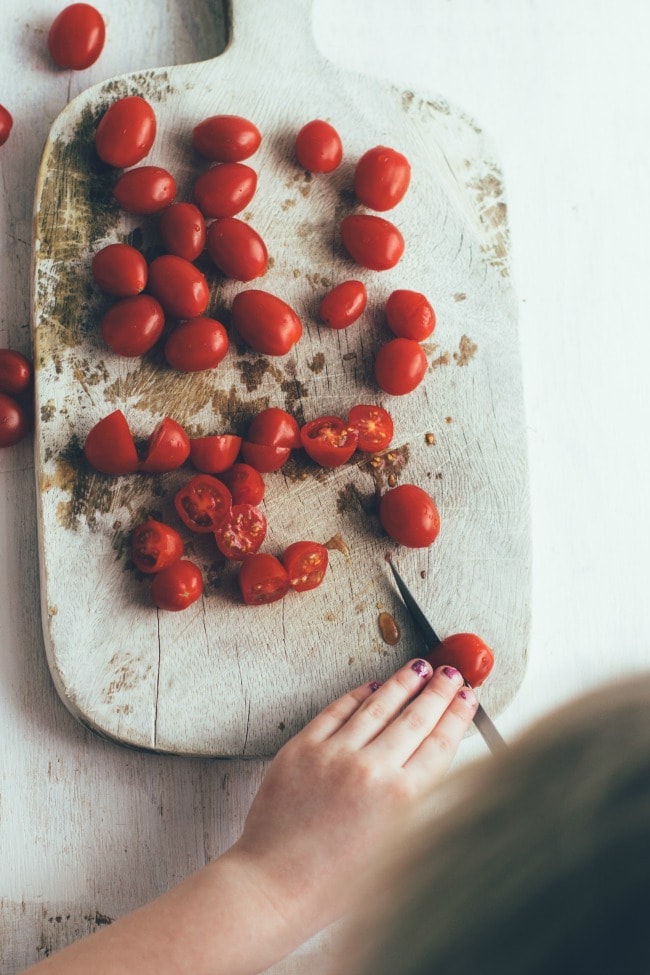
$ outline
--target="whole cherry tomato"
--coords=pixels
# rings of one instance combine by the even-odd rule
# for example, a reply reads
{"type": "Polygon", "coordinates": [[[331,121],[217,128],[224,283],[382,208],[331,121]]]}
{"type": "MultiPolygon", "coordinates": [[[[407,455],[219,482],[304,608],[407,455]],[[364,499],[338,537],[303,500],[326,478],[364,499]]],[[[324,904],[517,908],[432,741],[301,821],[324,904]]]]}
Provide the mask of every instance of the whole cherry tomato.
{"type": "Polygon", "coordinates": [[[0,104],[0,146],[4,145],[8,139],[13,125],[13,117],[6,107],[0,104]]]}
{"type": "Polygon", "coordinates": [[[297,448],[301,446],[300,429],[298,422],[291,414],[277,407],[268,407],[257,414],[252,420],[247,432],[247,440],[253,443],[276,447],[282,447],[297,448]]]}
{"type": "Polygon", "coordinates": [[[25,437],[29,428],[29,420],[26,413],[19,403],[14,400],[12,396],[0,392],[0,448],[13,446],[25,437]]]}
{"type": "Polygon", "coordinates": [[[248,504],[234,504],[228,518],[214,533],[217,546],[222,554],[229,560],[240,561],[250,554],[257,552],[266,537],[267,529],[267,521],[265,515],[258,507],[248,504]]]}
{"type": "Polygon", "coordinates": [[[121,243],[115,243],[106,246],[96,252],[92,260],[91,268],[93,277],[100,290],[117,297],[127,297],[136,295],[143,291],[147,282],[148,270],[145,258],[137,249],[129,245],[121,243]]]}
{"type": "Polygon", "coordinates": [[[382,146],[376,146],[363,154],[355,167],[354,184],[355,193],[359,202],[373,210],[384,211],[391,209],[402,200],[409,186],[411,174],[411,167],[405,156],[394,149],[382,146]]]}
{"type": "Polygon", "coordinates": [[[251,466],[261,473],[272,473],[278,471],[290,457],[291,451],[289,447],[266,445],[243,440],[241,448],[241,455],[245,463],[251,466]]]}
{"type": "Polygon", "coordinates": [[[420,342],[424,341],[433,333],[436,323],[436,316],[433,308],[424,294],[412,290],[400,289],[392,292],[388,297],[385,308],[386,320],[389,328],[395,336],[411,339],[420,342]]]}
{"type": "Polygon", "coordinates": [[[207,248],[210,258],[225,277],[245,282],[264,275],[268,266],[268,251],[262,238],[248,223],[234,217],[225,217],[215,220],[210,226],[207,233],[207,248]]]}
{"type": "Polygon", "coordinates": [[[302,445],[309,457],[323,467],[332,468],[340,466],[349,460],[357,447],[358,443],[358,435],[356,429],[348,425],[336,416],[324,416],[306,423],[301,429],[301,439],[302,445]]]}
{"type": "Polygon", "coordinates": [[[181,536],[173,527],[154,519],[150,519],[136,526],[131,536],[131,555],[133,563],[139,571],[148,574],[156,573],[181,559],[184,547],[181,536]]]}
{"type": "Polygon", "coordinates": [[[389,413],[381,407],[374,405],[358,404],[351,409],[348,418],[348,425],[357,431],[358,439],[358,450],[374,453],[386,449],[392,441],[394,430],[393,422],[389,413]]]}
{"type": "Polygon", "coordinates": [[[194,467],[201,472],[211,474],[220,474],[232,467],[239,453],[242,441],[240,436],[229,434],[224,435],[214,435],[190,439],[190,460],[194,467]]]}
{"type": "Polygon", "coordinates": [[[134,440],[125,416],[120,410],[115,410],[94,425],[87,435],[84,445],[84,452],[87,462],[96,470],[102,473],[118,475],[133,473],[138,469],[139,460],[134,440]]]}
{"type": "Polygon", "coordinates": [[[148,290],[161,304],[166,314],[174,318],[183,319],[190,319],[203,315],[207,307],[209,299],[209,289],[205,276],[190,262],[176,255],[166,254],[154,259],[149,266],[148,279],[148,290]]]}
{"type": "Polygon", "coordinates": [[[428,365],[427,357],[421,345],[412,339],[400,338],[395,338],[382,345],[376,355],[374,366],[376,380],[381,389],[392,395],[404,395],[413,391],[420,383],[425,376],[428,365]]]}
{"type": "Polygon", "coordinates": [[[289,576],[291,588],[299,592],[307,591],[318,587],[322,582],[326,573],[329,559],[326,547],[319,543],[305,540],[290,544],[285,550],[282,557],[282,562],[289,576]]]}
{"type": "Polygon", "coordinates": [[[271,554],[258,552],[245,557],[239,572],[238,580],[240,589],[244,602],[248,605],[258,605],[267,604],[282,599],[290,589],[290,582],[288,573],[279,560],[271,554]]]}
{"type": "Polygon", "coordinates": [[[163,210],[160,217],[159,230],[163,246],[167,252],[183,258],[191,262],[197,259],[205,249],[206,235],[206,226],[204,218],[200,210],[192,203],[176,203],[163,210]]]}
{"type": "Polygon", "coordinates": [[[0,393],[15,395],[25,392],[31,387],[33,376],[33,367],[31,361],[20,353],[11,349],[0,349],[0,393]]]}
{"type": "Polygon", "coordinates": [[[449,665],[458,669],[468,684],[473,687],[481,686],[493,668],[494,662],[494,654],[490,647],[477,635],[469,633],[460,633],[449,636],[442,640],[440,644],[433,648],[426,654],[426,658],[434,668],[443,665],[449,665]]]}
{"type": "Polygon", "coordinates": [[[198,153],[212,161],[219,162],[237,162],[248,158],[255,153],[261,144],[262,136],[255,125],[243,117],[232,115],[217,115],[205,119],[194,127],[192,135],[193,146],[198,153]]]}
{"type": "Polygon", "coordinates": [[[328,122],[317,119],[309,122],[301,128],[296,137],[295,144],[295,155],[300,166],[306,170],[316,173],[329,173],[336,169],[342,160],[343,150],[341,140],[335,128],[328,122]]]}
{"type": "Polygon", "coordinates": [[[103,49],[105,41],[105,24],[101,14],[91,5],[84,3],[75,3],[66,7],[56,16],[49,29],[47,41],[49,51],[56,64],[61,68],[80,70],[88,68],[97,61],[103,49]]]}
{"type": "Polygon", "coordinates": [[[140,294],[116,301],[104,314],[101,323],[101,333],[105,342],[114,353],[127,357],[141,356],[152,348],[161,336],[165,321],[163,309],[157,300],[147,294],[140,294]]]}
{"type": "Polygon", "coordinates": [[[265,492],[265,484],[260,472],[247,463],[240,462],[234,464],[221,474],[221,478],[231,492],[233,505],[244,503],[258,505],[263,499],[265,492]]]}
{"type": "Polygon", "coordinates": [[[198,533],[214,532],[229,516],[232,505],[232,497],[226,485],[220,480],[208,474],[198,474],[189,480],[175,495],[174,502],[177,513],[185,525],[191,530],[198,533]]]}
{"type": "Polygon", "coordinates": [[[302,335],[302,324],[297,314],[286,302],[272,294],[261,290],[251,289],[237,293],[232,304],[232,315],[233,323],[240,335],[255,351],[272,356],[282,356],[287,354],[302,335]]]}
{"type": "Polygon", "coordinates": [[[154,111],[147,101],[139,96],[135,95],[122,98],[113,103],[103,115],[96,129],[95,140],[96,151],[102,161],[117,168],[125,168],[136,165],[149,153],[155,139],[156,131],[156,119],[154,111]]]}
{"type": "Polygon", "coordinates": [[[121,208],[128,212],[139,215],[149,215],[159,211],[169,206],[173,203],[176,193],[176,184],[173,176],[167,170],[157,166],[142,166],[127,170],[121,175],[113,189],[113,196],[121,208]]]}
{"type": "Polygon", "coordinates": [[[404,252],[405,244],[401,233],[392,223],[380,217],[366,214],[353,214],[344,218],[341,223],[341,236],[344,247],[355,262],[368,269],[380,271],[390,269],[398,263],[404,252]]]}
{"type": "Polygon", "coordinates": [[[139,466],[140,471],[151,473],[163,473],[178,469],[188,458],[190,454],[190,441],[184,429],[173,418],[166,417],[158,423],[147,443],[144,457],[139,466]]]}
{"type": "Polygon", "coordinates": [[[243,210],[253,198],[257,187],[257,173],[249,166],[237,162],[219,164],[202,173],[195,182],[193,190],[194,201],[206,218],[232,217],[243,210]]]}
{"type": "Polygon", "coordinates": [[[418,548],[430,546],[438,535],[440,527],[440,519],[437,507],[432,497],[419,486],[411,484],[401,484],[382,495],[379,505],[379,520],[384,530],[396,543],[409,547],[418,548]]]}
{"type": "Polygon", "coordinates": [[[158,608],[168,611],[181,611],[189,607],[201,597],[203,590],[203,580],[200,568],[190,560],[183,559],[168,566],[154,575],[151,590],[151,596],[154,603],[158,608]]]}
{"type": "Polygon", "coordinates": [[[228,335],[223,325],[216,320],[208,317],[195,317],[184,321],[171,332],[165,343],[164,355],[171,368],[186,372],[193,372],[216,368],[226,355],[229,345],[228,335]]]}
{"type": "Polygon", "coordinates": [[[319,306],[318,315],[322,322],[333,329],[342,329],[347,327],[357,320],[366,308],[367,300],[367,292],[363,282],[356,280],[349,280],[341,283],[329,292],[322,300],[319,306]]]}

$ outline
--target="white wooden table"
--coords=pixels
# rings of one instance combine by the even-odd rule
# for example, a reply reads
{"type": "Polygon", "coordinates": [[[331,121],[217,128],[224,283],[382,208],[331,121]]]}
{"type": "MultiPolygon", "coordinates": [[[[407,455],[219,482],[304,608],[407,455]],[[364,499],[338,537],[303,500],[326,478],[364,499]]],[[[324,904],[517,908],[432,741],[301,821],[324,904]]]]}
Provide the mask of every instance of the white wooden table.
{"type": "MultiPolygon", "coordinates": [[[[650,348],[646,318],[650,300],[646,237],[650,211],[645,125],[650,111],[650,67],[645,48],[650,16],[641,0],[516,2],[512,0],[356,0],[314,0],[314,29],[323,54],[343,66],[441,95],[464,109],[491,132],[504,168],[520,320],[529,442],[533,529],[533,629],[528,670],[520,691],[498,724],[508,738],[537,716],[586,688],[650,665],[650,602],[647,597],[646,548],[649,540],[646,364],[650,348]]],[[[45,661],[39,607],[32,449],[30,441],[0,454],[0,837],[0,970],[8,975],[160,892],[227,846],[235,837],[265,768],[261,762],[190,760],[128,750],[90,734],[70,716],[53,689],[45,661]]],[[[48,0],[6,0],[0,37],[0,100],[15,116],[14,130],[0,153],[0,344],[29,352],[31,214],[34,182],[42,146],[53,119],[73,95],[89,85],[124,71],[208,58],[223,46],[223,20],[217,0],[167,1],[108,0],[101,6],[107,21],[108,44],[98,64],[80,75],[56,71],[44,48],[47,28],[62,5],[48,0]]],[[[326,970],[325,942],[321,938],[278,969],[288,973],[326,970]]],[[[477,735],[463,743],[461,762],[483,752],[477,735]]]]}

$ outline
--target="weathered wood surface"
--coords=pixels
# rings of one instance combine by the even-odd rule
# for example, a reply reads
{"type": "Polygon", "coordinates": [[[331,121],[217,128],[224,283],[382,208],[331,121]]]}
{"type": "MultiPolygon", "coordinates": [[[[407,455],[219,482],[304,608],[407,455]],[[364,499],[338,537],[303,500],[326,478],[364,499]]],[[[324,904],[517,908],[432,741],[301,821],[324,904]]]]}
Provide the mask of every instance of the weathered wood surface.
{"type": "MultiPolygon", "coordinates": [[[[318,54],[311,39],[310,3],[235,4],[230,45],[220,57],[201,64],[142,72],[96,86],[75,99],[54,124],[43,159],[37,191],[34,285],[34,323],[38,415],[36,442],[43,616],[48,660],[56,687],[72,713],[97,732],[131,745],[188,755],[268,756],[333,696],[366,679],[383,678],[418,647],[389,579],[383,555],[390,549],[441,634],[459,630],[479,631],[496,648],[497,666],[481,697],[487,710],[497,716],[516,692],[524,673],[529,628],[530,564],[526,443],[515,299],[509,273],[508,234],[500,169],[478,125],[445,102],[337,69],[318,54]],[[251,283],[284,297],[302,316],[305,335],[290,355],[266,359],[245,348],[231,332],[231,350],[217,370],[186,376],[166,368],[157,352],[134,362],[110,355],[97,332],[104,301],[91,284],[90,257],[102,245],[119,240],[135,241],[146,251],[154,245],[155,220],[121,216],[109,195],[114,176],[95,165],[92,140],[98,118],[114,99],[134,92],[149,98],[156,109],[159,136],[146,162],[166,166],[177,178],[180,199],[188,198],[199,166],[189,147],[192,125],[218,111],[254,119],[265,139],[252,161],[259,174],[259,188],[245,215],[266,240],[272,260],[264,279],[251,283]],[[112,479],[90,472],[80,450],[89,427],[117,406],[124,410],[136,435],[145,438],[162,415],[171,415],[195,435],[242,431],[260,406],[281,405],[305,420],[328,412],[343,416],[355,402],[380,402],[391,410],[396,424],[395,449],[378,470],[360,462],[327,474],[296,457],[282,473],[267,477],[268,551],[278,551],[301,536],[334,543],[327,582],[315,592],[253,610],[241,606],[233,567],[223,566],[206,538],[189,540],[187,551],[203,566],[208,585],[202,601],[180,615],[158,612],[149,603],[146,585],[128,566],[128,533],[146,515],[158,511],[175,522],[170,497],[191,472],[112,479]],[[413,166],[412,186],[404,201],[389,215],[406,236],[406,255],[392,272],[365,272],[346,259],[338,238],[338,222],[356,208],[351,187],[354,162],[364,150],[382,142],[405,151],[413,166]],[[422,387],[407,397],[382,396],[371,375],[374,350],[388,337],[380,309],[395,286],[426,291],[437,310],[438,326],[427,347],[430,367],[422,387]],[[396,551],[377,527],[374,498],[391,473],[430,489],[441,509],[442,533],[430,551],[396,551]],[[292,145],[297,128],[313,117],[329,118],[341,132],[346,160],[331,177],[306,175],[293,160],[292,145]],[[327,288],[351,275],[365,280],[371,300],[362,321],[343,333],[318,327],[314,310],[327,288]],[[382,643],[377,620],[382,609],[395,615],[403,636],[394,648],[382,643]],[[277,67],[277,49],[291,49],[291,63],[277,67]]],[[[206,269],[213,290],[209,312],[227,323],[230,300],[241,287],[206,269]]]]}

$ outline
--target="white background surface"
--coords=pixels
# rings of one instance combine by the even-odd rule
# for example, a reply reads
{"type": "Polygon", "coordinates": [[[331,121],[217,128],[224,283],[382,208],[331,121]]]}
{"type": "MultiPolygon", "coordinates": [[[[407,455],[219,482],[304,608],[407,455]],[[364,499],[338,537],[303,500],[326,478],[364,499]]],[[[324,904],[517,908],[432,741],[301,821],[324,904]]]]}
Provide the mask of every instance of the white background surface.
{"type": "MultiPolygon", "coordinates": [[[[503,167],[509,210],[513,269],[518,296],[529,444],[533,531],[533,625],[528,672],[518,695],[498,724],[509,738],[537,716],[586,688],[650,665],[650,607],[646,568],[649,531],[648,387],[650,276],[648,272],[650,68],[646,45],[650,16],[642,0],[331,0],[314,0],[314,31],[321,50],[341,66],[390,79],[407,88],[440,95],[468,112],[491,134],[503,167]]],[[[49,951],[158,893],[233,840],[264,769],[260,763],[194,761],[131,752],[89,734],[70,717],[52,689],[44,659],[40,622],[33,471],[30,441],[0,454],[0,971],[11,975],[49,951]]],[[[127,70],[209,58],[221,45],[218,4],[205,1],[106,0],[101,6],[107,22],[107,45],[99,62],[85,73],[59,72],[49,61],[44,40],[51,21],[62,5],[45,0],[5,0],[0,37],[0,100],[15,116],[14,130],[0,153],[0,344],[29,353],[31,211],[38,160],[50,123],[73,95],[89,85],[127,70]]],[[[483,751],[476,735],[463,745],[463,761],[483,751]]],[[[297,958],[285,971],[303,971],[297,958]]]]}

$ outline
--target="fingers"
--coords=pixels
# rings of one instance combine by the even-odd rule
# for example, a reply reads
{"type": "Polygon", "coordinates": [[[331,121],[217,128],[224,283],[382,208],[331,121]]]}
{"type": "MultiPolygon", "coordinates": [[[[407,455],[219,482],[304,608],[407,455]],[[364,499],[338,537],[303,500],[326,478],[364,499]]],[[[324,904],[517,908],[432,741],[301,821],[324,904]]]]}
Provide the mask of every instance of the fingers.
{"type": "Polygon", "coordinates": [[[304,738],[308,738],[315,742],[325,740],[341,728],[359,708],[381,685],[374,681],[358,687],[332,702],[307,724],[299,734],[304,738]]]}
{"type": "Polygon", "coordinates": [[[472,721],[478,705],[478,700],[473,690],[466,686],[457,690],[451,701],[433,730],[421,743],[404,765],[404,771],[408,773],[414,784],[421,788],[425,788],[443,776],[453,761],[459,746],[472,721]]]}

